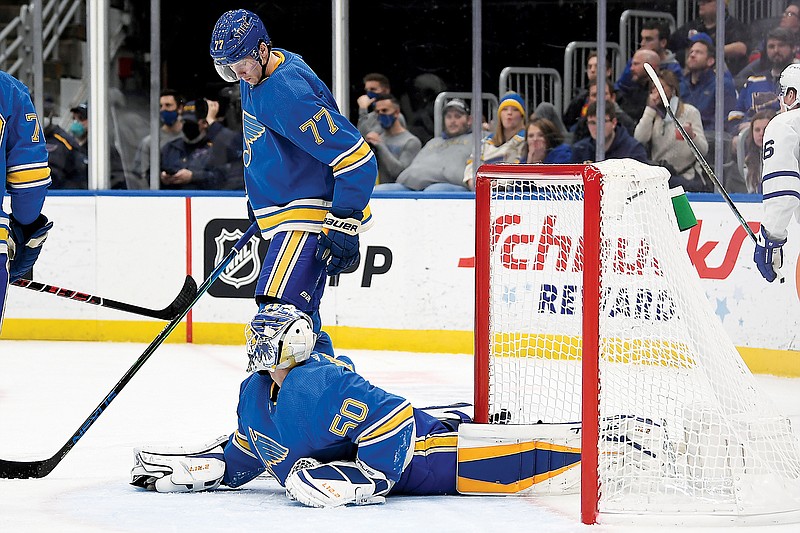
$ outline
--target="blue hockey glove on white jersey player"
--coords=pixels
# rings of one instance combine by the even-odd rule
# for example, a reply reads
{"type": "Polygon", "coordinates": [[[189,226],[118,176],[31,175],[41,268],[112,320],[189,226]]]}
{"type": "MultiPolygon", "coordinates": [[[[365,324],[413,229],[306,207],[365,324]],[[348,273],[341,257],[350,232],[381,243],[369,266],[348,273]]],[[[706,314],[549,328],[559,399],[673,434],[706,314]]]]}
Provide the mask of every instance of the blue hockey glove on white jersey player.
{"type": "Polygon", "coordinates": [[[322,232],[319,234],[316,254],[316,258],[327,263],[326,270],[329,275],[336,275],[357,264],[360,256],[358,235],[361,225],[362,212],[350,209],[332,208],[324,219],[322,232]]]}
{"type": "Polygon", "coordinates": [[[769,237],[763,225],[757,237],[754,255],[754,261],[761,275],[769,282],[773,282],[778,276],[783,265],[783,245],[787,243],[787,239],[773,239],[769,237]]]}

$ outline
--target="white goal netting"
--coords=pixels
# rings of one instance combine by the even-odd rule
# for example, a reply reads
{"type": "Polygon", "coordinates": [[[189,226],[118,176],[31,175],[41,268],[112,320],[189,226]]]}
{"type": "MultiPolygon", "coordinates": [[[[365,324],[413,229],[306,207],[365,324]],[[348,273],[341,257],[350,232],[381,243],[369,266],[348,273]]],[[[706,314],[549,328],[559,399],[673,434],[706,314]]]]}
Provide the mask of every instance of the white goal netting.
{"type": "Polygon", "coordinates": [[[582,389],[582,313],[594,313],[599,321],[599,421],[598,470],[600,512],[753,515],[800,510],[800,455],[792,429],[761,391],[713,312],[679,235],[664,170],[628,160],[596,163],[601,175],[599,309],[583,309],[584,246],[594,235],[584,235],[583,180],[549,176],[547,166],[531,167],[532,176],[492,172],[489,205],[478,204],[478,211],[489,208],[488,265],[476,265],[478,276],[488,275],[489,301],[476,303],[477,313],[488,316],[488,332],[476,330],[476,341],[489,343],[488,389],[490,421],[517,423],[581,421],[582,389]]]}

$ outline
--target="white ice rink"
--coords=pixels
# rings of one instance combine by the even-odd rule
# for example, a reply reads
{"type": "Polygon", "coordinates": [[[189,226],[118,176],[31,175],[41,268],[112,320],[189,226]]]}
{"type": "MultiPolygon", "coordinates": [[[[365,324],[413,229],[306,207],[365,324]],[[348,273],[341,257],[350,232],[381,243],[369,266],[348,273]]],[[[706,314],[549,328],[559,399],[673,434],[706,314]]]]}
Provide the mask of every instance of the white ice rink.
{"type": "MultiPolygon", "coordinates": [[[[729,527],[653,527],[649,518],[631,526],[602,525],[589,528],[580,524],[577,497],[390,497],[385,505],[327,510],[305,508],[287,500],[278,483],[259,479],[240,489],[194,494],[160,494],[141,491],[128,484],[134,446],[144,443],[195,444],[232,432],[236,424],[235,412],[239,382],[245,378],[246,359],[241,347],[168,344],[161,346],[54,471],[42,480],[0,480],[0,532],[207,532],[228,530],[286,532],[320,531],[439,532],[500,532],[525,530],[537,532],[610,531],[728,531],[729,527]]],[[[0,341],[0,458],[11,460],[37,460],[52,456],[77,429],[146,347],[136,344],[0,341]]],[[[409,398],[415,406],[472,400],[472,360],[470,356],[350,351],[360,373],[375,384],[409,398]]],[[[798,428],[800,422],[800,380],[758,377],[759,382],[798,428]]],[[[800,525],[750,527],[741,531],[778,532],[800,531],[800,525]]]]}

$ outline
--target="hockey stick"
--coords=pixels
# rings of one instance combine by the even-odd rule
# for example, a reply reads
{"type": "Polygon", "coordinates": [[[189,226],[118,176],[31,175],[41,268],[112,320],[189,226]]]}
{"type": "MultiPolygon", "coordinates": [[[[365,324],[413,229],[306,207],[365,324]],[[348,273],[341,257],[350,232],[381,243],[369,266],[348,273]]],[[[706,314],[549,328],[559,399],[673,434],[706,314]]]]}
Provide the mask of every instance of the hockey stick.
{"type": "Polygon", "coordinates": [[[740,224],[745,230],[755,244],[757,241],[757,237],[738,210],[727,192],[691,138],[687,133],[675,115],[671,107],[663,87],[653,67],[648,63],[644,63],[644,68],[653,82],[669,115],[674,121],[681,134],[688,144],[696,159],[706,173],[714,183],[731,210],[737,218],[740,224]]]}
{"type": "Polygon", "coordinates": [[[40,292],[51,294],[72,300],[149,317],[165,320],[170,320],[179,314],[182,309],[187,305],[195,294],[197,287],[195,282],[191,276],[187,276],[183,286],[174,301],[166,307],[160,310],[150,309],[72,290],[41,283],[26,279],[22,279],[12,282],[12,285],[40,292]]]}
{"type": "MultiPolygon", "coordinates": [[[[712,180],[722,195],[728,206],[737,218],[740,224],[745,230],[752,240],[754,244],[757,244],[757,237],[738,210],[727,192],[693,141],[689,136],[675,115],[671,107],[661,82],[652,66],[648,63],[644,63],[644,68],[653,82],[668,113],[672,118],[684,139],[688,144],[695,157],[705,172],[712,180]]],[[[785,278],[776,268],[775,270],[779,283],[785,283],[785,278]]]]}
{"type": "Polygon", "coordinates": [[[94,410],[90,414],[70,439],[50,458],[37,461],[12,461],[0,459],[0,478],[12,478],[16,479],[33,478],[42,478],[50,473],[83,436],[154,352],[161,345],[199,299],[212,285],[238,253],[257,231],[258,226],[254,223],[234,245],[228,254],[214,269],[206,280],[200,285],[193,299],[180,313],[168,323],[94,410]]]}

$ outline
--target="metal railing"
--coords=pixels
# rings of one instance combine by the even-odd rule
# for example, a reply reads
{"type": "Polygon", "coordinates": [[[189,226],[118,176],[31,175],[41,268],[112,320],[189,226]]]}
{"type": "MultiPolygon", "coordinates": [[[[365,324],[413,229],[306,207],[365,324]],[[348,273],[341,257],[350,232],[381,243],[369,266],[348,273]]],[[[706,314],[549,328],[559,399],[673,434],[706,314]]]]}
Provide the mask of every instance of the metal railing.
{"type": "MultiPolygon", "coordinates": [[[[35,63],[33,55],[33,45],[34,35],[33,28],[34,2],[20,6],[20,14],[11,21],[0,33],[0,68],[19,79],[31,88],[34,71],[42,69],[42,65],[35,63]]],[[[72,0],[49,0],[42,7],[42,30],[41,41],[43,45],[42,62],[57,58],[57,44],[60,37],[73,18],[78,9],[82,6],[83,2],[72,0]]]]}
{"type": "MultiPolygon", "coordinates": [[[[786,0],[731,0],[728,5],[728,12],[735,18],[747,24],[754,21],[766,18],[775,17],[779,17],[782,13],[786,4],[786,0]]],[[[697,17],[697,8],[698,0],[678,0],[676,12],[677,15],[676,20],[678,27],[697,17]]]]}
{"type": "MultiPolygon", "coordinates": [[[[566,46],[564,58],[564,78],[563,109],[567,109],[571,101],[580,90],[586,88],[586,65],[591,52],[596,51],[598,42],[594,41],[572,41],[566,46]]],[[[619,44],[611,42],[606,43],[607,54],[610,59],[612,81],[616,80],[622,73],[625,62],[621,54],[619,44]]],[[[602,72],[602,66],[598,62],[598,72],[602,72]]]]}
{"type": "Polygon", "coordinates": [[[633,56],[634,51],[639,48],[641,28],[646,21],[655,20],[668,23],[670,34],[676,30],[676,24],[675,19],[672,14],[658,11],[626,10],[621,14],[619,25],[619,39],[622,57],[627,61],[633,56]]]}
{"type": "Polygon", "coordinates": [[[550,68],[528,67],[505,67],[501,72],[499,80],[499,91],[498,95],[501,99],[507,92],[512,91],[522,96],[528,116],[532,113],[539,103],[548,102],[554,105],[559,115],[562,115],[562,100],[563,88],[561,75],[557,70],[550,68]]]}

